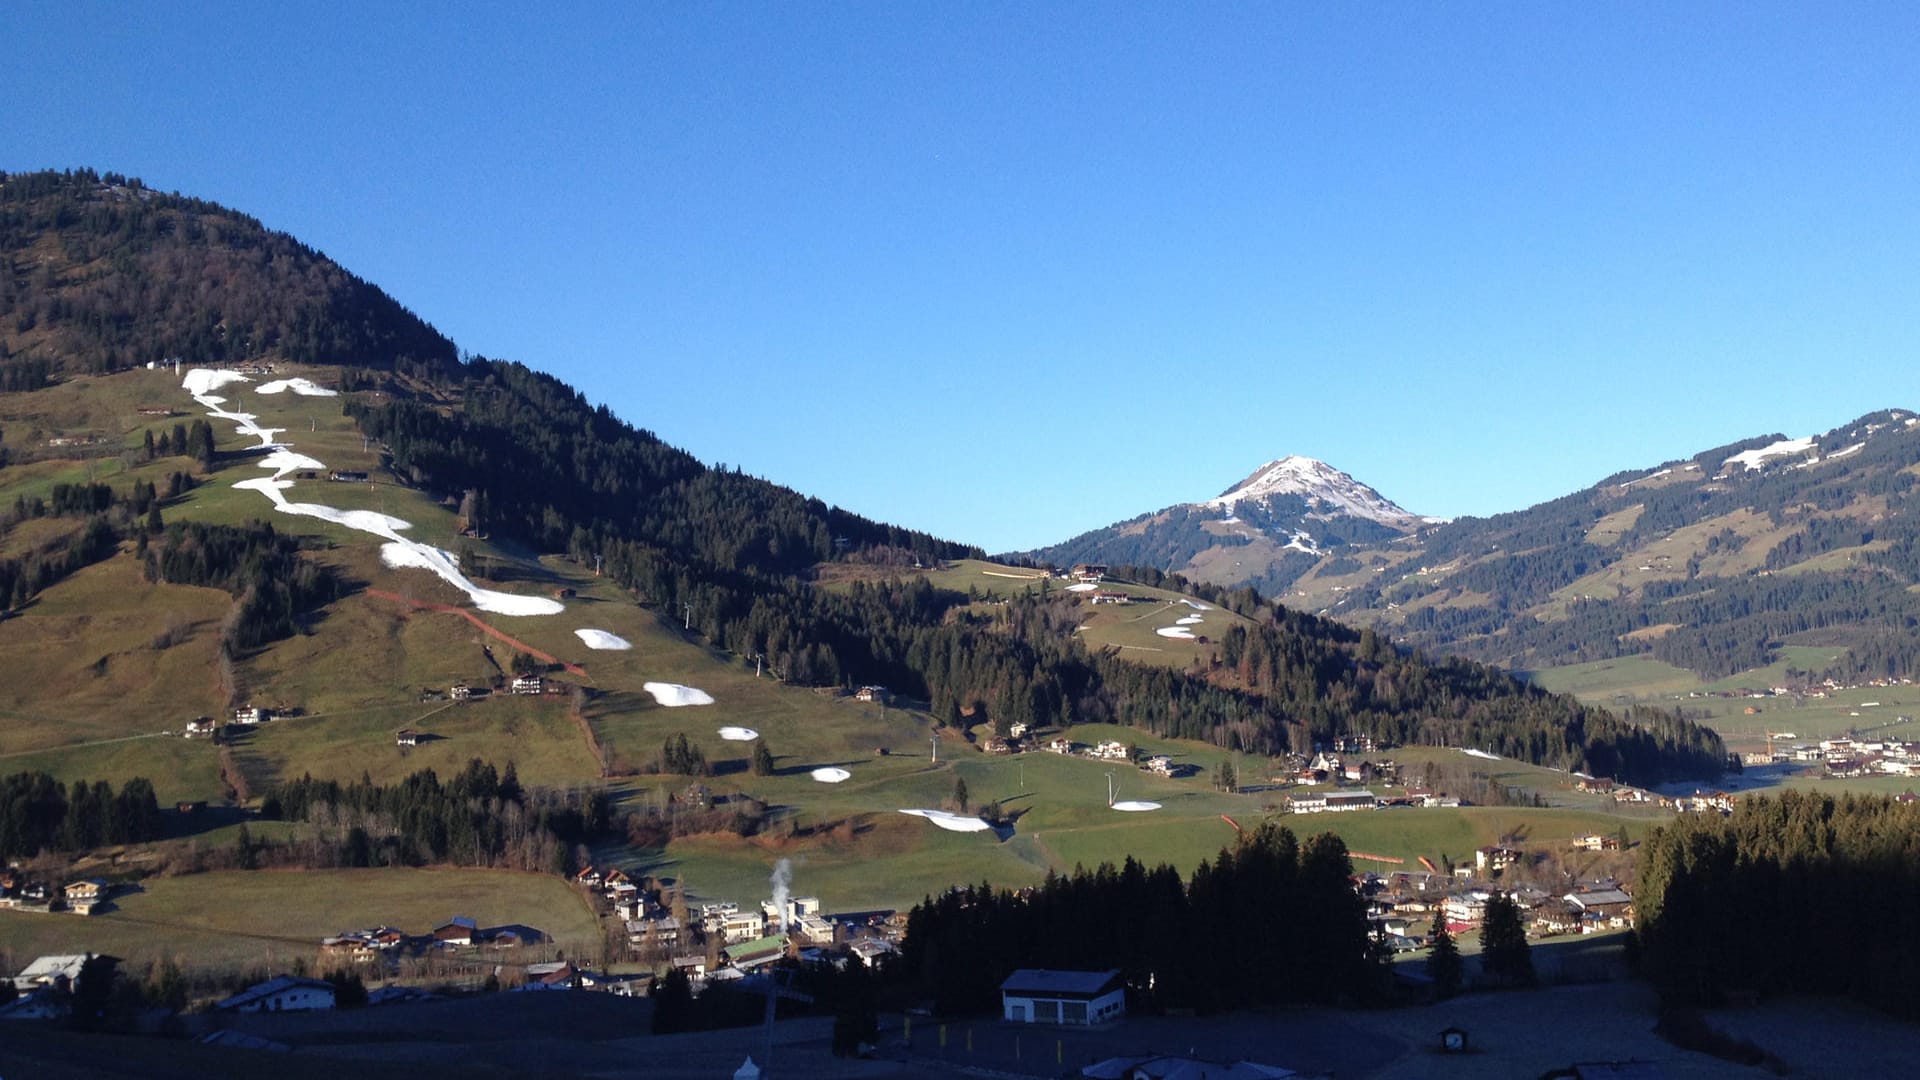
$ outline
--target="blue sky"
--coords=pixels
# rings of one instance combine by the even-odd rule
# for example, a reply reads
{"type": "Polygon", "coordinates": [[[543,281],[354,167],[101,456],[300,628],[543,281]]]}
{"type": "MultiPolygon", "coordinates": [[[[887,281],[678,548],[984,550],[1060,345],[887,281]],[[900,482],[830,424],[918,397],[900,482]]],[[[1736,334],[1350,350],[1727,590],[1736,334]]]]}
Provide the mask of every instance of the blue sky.
{"type": "Polygon", "coordinates": [[[1215,494],[1269,459],[1293,452],[1329,460],[1416,512],[1452,516],[1517,509],[1628,469],[1759,433],[1811,434],[1880,407],[1920,408],[1912,373],[1920,327],[1920,9],[1909,5],[1208,5],[1203,13],[1143,4],[523,5],[174,5],[23,3],[0,9],[0,169],[93,166],[234,206],[300,238],[386,289],[471,351],[549,370],[677,445],[870,515],[1004,550],[1046,544],[1142,511],[1215,494]]]}

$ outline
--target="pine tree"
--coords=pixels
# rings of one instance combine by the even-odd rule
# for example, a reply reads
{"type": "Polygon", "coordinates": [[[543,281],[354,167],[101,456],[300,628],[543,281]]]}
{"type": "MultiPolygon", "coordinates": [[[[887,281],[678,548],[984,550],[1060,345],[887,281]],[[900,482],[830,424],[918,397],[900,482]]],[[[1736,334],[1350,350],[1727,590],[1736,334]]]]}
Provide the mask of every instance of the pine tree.
{"type": "Polygon", "coordinates": [[[1489,975],[1512,984],[1531,984],[1535,975],[1520,908],[1508,895],[1501,893],[1489,898],[1480,935],[1483,968],[1489,975]]]}
{"type": "Polygon", "coordinates": [[[1458,992],[1463,982],[1463,963],[1458,948],[1446,926],[1444,912],[1436,912],[1430,936],[1430,949],[1426,964],[1427,973],[1434,983],[1436,991],[1441,997],[1449,997],[1458,992]]]}
{"type": "Polygon", "coordinates": [[[755,740],[751,758],[752,773],[757,776],[772,776],[775,771],[774,758],[764,740],[755,740]]]}
{"type": "Polygon", "coordinates": [[[970,799],[967,785],[963,777],[956,777],[952,796],[959,812],[965,814],[969,808],[970,799]]]}

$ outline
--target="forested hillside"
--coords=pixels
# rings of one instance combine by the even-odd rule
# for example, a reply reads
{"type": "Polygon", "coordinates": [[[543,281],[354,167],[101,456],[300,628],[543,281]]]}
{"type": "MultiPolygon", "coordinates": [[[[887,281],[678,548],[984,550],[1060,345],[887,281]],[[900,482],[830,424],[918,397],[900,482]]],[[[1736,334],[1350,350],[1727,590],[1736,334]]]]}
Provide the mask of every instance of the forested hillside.
{"type": "Polygon", "coordinates": [[[284,233],[269,231],[259,221],[206,201],[153,191],[136,179],[84,169],[0,175],[0,293],[0,391],[30,390],[65,372],[103,373],[178,357],[197,364],[235,363],[271,355],[302,363],[439,371],[456,361],[454,344],[392,298],[284,233]]]}
{"type": "Polygon", "coordinates": [[[1833,674],[1842,678],[1911,676],[1920,657],[1920,561],[1917,557],[1920,435],[1911,413],[1893,410],[1868,415],[1789,450],[1796,443],[1774,435],[1725,446],[1647,472],[1621,473],[1588,490],[1516,513],[1454,522],[1426,532],[1415,555],[1357,584],[1342,610],[1353,621],[1377,621],[1406,639],[1516,666],[1539,667],[1641,653],[1714,677],[1768,664],[1782,643],[1811,641],[1855,647],[1833,674]]]}
{"type": "MultiPolygon", "coordinates": [[[[779,678],[805,686],[877,684],[929,703],[937,718],[1044,725],[1105,720],[1260,753],[1300,748],[1341,733],[1365,732],[1390,741],[1472,746],[1640,782],[1716,773],[1723,756],[1714,734],[1660,712],[1615,715],[1529,688],[1491,668],[1405,652],[1378,638],[1241,593],[1207,592],[1254,622],[1223,637],[1215,655],[1185,671],[1136,665],[1076,642],[1077,598],[1059,593],[985,604],[929,585],[914,565],[980,554],[977,549],[855,515],[758,478],[705,465],[555,379],[509,361],[456,359],[454,346],[377,290],[296,242],[216,205],[155,193],[124,177],[48,173],[5,178],[6,247],[14,256],[5,330],[19,389],[177,355],[198,365],[257,358],[340,364],[345,413],[380,452],[390,477],[451,508],[470,534],[596,564],[635,596],[737,657],[761,657],[779,678]],[[816,586],[820,566],[864,564],[850,588],[816,586]]],[[[241,601],[233,648],[290,632],[303,605],[322,604],[353,584],[302,568],[293,545],[269,529],[140,519],[106,517],[97,543],[19,566],[25,596],[68,563],[109,555],[115,538],[141,543],[149,580],[222,586],[241,601]]],[[[179,452],[206,466],[214,448],[194,429],[128,453],[135,462],[179,452]]]]}

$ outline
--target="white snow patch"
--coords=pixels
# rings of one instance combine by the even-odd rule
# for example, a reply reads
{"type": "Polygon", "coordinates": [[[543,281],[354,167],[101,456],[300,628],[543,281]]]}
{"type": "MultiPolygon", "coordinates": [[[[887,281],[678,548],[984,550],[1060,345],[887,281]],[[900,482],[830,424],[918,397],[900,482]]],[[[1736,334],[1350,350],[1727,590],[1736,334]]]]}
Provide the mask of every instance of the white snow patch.
{"type": "Polygon", "coordinates": [[[1125,812],[1141,812],[1159,810],[1163,805],[1157,802],[1138,800],[1124,800],[1112,804],[1112,809],[1125,812]]]}
{"type": "MultiPolygon", "coordinates": [[[[642,688],[654,696],[659,704],[669,707],[676,707],[713,704],[713,698],[703,690],[678,684],[659,682],[645,682],[642,688]]],[[[731,728],[722,730],[722,738],[732,738],[725,731],[747,731],[748,729],[731,728]]],[[[758,736],[749,730],[744,737],[747,741],[758,736]]]]}
{"type": "Polygon", "coordinates": [[[1214,610],[1211,606],[1189,599],[1184,599],[1180,602],[1197,611],[1209,611],[1214,610]]]}
{"type": "Polygon", "coordinates": [[[1196,640],[1195,636],[1187,627],[1177,625],[1170,627],[1163,627],[1156,630],[1157,635],[1169,638],[1183,640],[1196,640]]]}
{"type": "Polygon", "coordinates": [[[1081,593],[1097,591],[1098,586],[1092,583],[1086,583],[1084,582],[1071,585],[1065,587],[1065,591],[1081,593]]]}
{"type": "Polygon", "coordinates": [[[729,741],[741,742],[752,741],[759,738],[759,731],[750,728],[734,726],[729,726],[718,729],[718,733],[724,740],[729,741]]]}
{"type": "Polygon", "coordinates": [[[1745,451],[1727,458],[1723,463],[1723,468],[1737,463],[1749,469],[1757,468],[1764,462],[1773,458],[1800,454],[1812,448],[1814,444],[1814,438],[1810,436],[1802,438],[1782,440],[1761,448],[1745,451]]]}
{"type": "Polygon", "coordinates": [[[627,650],[632,648],[631,643],[619,636],[600,629],[581,628],[574,631],[587,647],[598,650],[627,650]]]}
{"type": "Polygon", "coordinates": [[[308,456],[299,454],[280,446],[267,455],[258,463],[260,467],[274,470],[273,479],[277,479],[289,472],[305,469],[318,470],[327,467],[321,462],[308,456]]]}
{"type": "Polygon", "coordinates": [[[987,822],[977,817],[969,817],[953,814],[942,810],[920,809],[901,809],[901,813],[926,818],[940,828],[958,832],[972,832],[985,831],[992,828],[987,822]]]}
{"type": "Polygon", "coordinates": [[[276,394],[290,390],[294,393],[302,396],[323,397],[338,397],[338,391],[321,387],[304,378],[295,377],[289,379],[277,380],[262,384],[256,388],[256,392],[262,394],[276,394]]]}
{"type": "Polygon", "coordinates": [[[250,378],[236,372],[204,368],[195,368],[188,371],[183,378],[182,386],[190,394],[197,397],[234,382],[252,382],[250,378]]]}
{"type": "Polygon", "coordinates": [[[1462,749],[1462,753],[1468,756],[1489,760],[1503,760],[1500,756],[1476,749],[1462,749]]]}
{"type": "Polygon", "coordinates": [[[815,781],[826,783],[840,783],[850,778],[851,774],[846,769],[834,767],[821,767],[812,770],[810,774],[815,781]]]}
{"type": "Polygon", "coordinates": [[[1866,445],[1864,442],[1850,445],[1827,456],[1827,460],[1831,460],[1851,455],[1864,449],[1866,445]]]}
{"type": "Polygon", "coordinates": [[[1184,626],[1198,624],[1204,621],[1203,617],[1198,615],[1187,615],[1176,620],[1176,625],[1184,626]]]}

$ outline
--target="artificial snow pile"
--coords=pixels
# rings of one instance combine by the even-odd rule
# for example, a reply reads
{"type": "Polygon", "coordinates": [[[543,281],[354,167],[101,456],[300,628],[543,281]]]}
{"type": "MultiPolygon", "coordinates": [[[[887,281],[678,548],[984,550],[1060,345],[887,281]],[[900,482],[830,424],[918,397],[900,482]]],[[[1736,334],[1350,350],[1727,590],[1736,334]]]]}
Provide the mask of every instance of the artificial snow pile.
{"type": "Polygon", "coordinates": [[[900,809],[901,813],[925,818],[942,829],[959,832],[976,832],[989,830],[991,826],[981,818],[958,815],[942,810],[926,809],[900,809]]]}
{"type": "Polygon", "coordinates": [[[574,631],[588,648],[598,650],[628,650],[633,647],[627,640],[607,631],[596,629],[582,628],[574,631]]]}
{"type": "Polygon", "coordinates": [[[1123,800],[1112,804],[1111,808],[1117,811],[1130,812],[1141,812],[1159,810],[1163,806],[1157,802],[1138,800],[1123,800]]]}
{"type": "Polygon", "coordinates": [[[668,707],[678,707],[714,704],[714,699],[704,691],[679,684],[660,682],[647,682],[642,685],[644,690],[653,695],[660,705],[668,707]]]}
{"type": "Polygon", "coordinates": [[[295,377],[290,379],[276,380],[262,384],[255,389],[257,393],[271,395],[289,391],[301,396],[322,397],[338,397],[338,391],[321,387],[304,378],[295,377]]]}
{"type": "Polygon", "coordinates": [[[836,767],[821,767],[811,770],[810,775],[815,781],[826,783],[839,783],[849,779],[851,775],[848,770],[836,767]]]}
{"type": "Polygon", "coordinates": [[[345,511],[319,504],[290,502],[283,493],[293,482],[281,479],[292,471],[326,468],[319,460],[296,453],[273,439],[282,429],[258,427],[255,414],[232,412],[222,407],[226,400],[211,393],[225,385],[252,381],[235,372],[198,368],[186,372],[181,384],[213,417],[234,423],[239,433],[259,439],[259,448],[270,451],[257,463],[272,475],[236,482],[234,489],[258,491],[267,497],[280,512],[328,521],[387,540],[381,550],[383,564],[391,567],[427,569],[467,594],[481,611],[512,616],[557,614],[565,608],[554,600],[481,589],[459,571],[456,557],[446,551],[400,536],[400,530],[412,528],[409,522],[377,512],[362,510],[345,511]]]}

